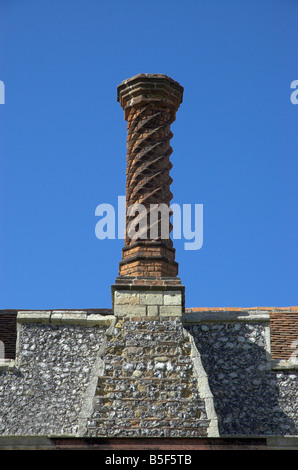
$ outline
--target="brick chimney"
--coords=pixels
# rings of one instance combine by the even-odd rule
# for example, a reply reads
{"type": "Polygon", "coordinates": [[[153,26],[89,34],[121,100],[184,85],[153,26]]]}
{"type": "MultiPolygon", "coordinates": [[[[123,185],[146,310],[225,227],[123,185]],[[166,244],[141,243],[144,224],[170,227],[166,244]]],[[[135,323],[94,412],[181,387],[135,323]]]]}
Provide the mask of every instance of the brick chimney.
{"type": "MultiPolygon", "coordinates": [[[[160,286],[174,286],[179,287],[181,296],[181,283],[178,277],[178,264],[175,260],[175,251],[170,234],[172,227],[170,220],[170,204],[173,196],[170,190],[171,181],[170,172],[172,165],[170,158],[172,151],[170,140],[173,136],[170,127],[176,118],[176,113],[182,101],[183,93],[183,87],[171,78],[161,74],[139,74],[122,82],[117,88],[117,98],[124,111],[124,116],[127,123],[127,145],[125,242],[122,251],[122,259],[119,264],[119,276],[116,280],[116,285],[112,286],[114,305],[117,305],[115,291],[121,286],[131,289],[137,286],[160,286]]],[[[154,304],[153,297],[150,301],[154,304]]]]}

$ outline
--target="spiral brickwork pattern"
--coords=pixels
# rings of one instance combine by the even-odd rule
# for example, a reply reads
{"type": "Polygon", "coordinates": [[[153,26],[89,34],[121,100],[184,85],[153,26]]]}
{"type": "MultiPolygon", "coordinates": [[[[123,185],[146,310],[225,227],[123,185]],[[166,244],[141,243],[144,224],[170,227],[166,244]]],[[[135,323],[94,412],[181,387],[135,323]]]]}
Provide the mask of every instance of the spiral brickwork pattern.
{"type": "Polygon", "coordinates": [[[170,189],[172,181],[170,174],[172,166],[170,159],[172,151],[170,141],[173,135],[169,127],[175,120],[177,110],[182,102],[183,88],[180,84],[166,75],[156,74],[140,74],[122,82],[117,89],[117,98],[123,108],[127,127],[126,213],[126,230],[125,245],[122,250],[122,260],[119,264],[119,276],[129,277],[136,276],[144,278],[151,277],[159,278],[168,277],[177,277],[178,271],[178,264],[175,260],[175,250],[170,236],[172,228],[170,206],[173,196],[170,189]],[[137,204],[142,210],[140,214],[137,204]]]}
{"type": "MultiPolygon", "coordinates": [[[[150,206],[153,204],[165,204],[169,207],[173,196],[170,190],[170,186],[172,182],[170,175],[170,171],[172,167],[170,160],[172,149],[170,145],[170,140],[173,135],[169,127],[173,121],[172,115],[168,109],[159,109],[154,105],[148,105],[134,109],[130,114],[128,124],[126,192],[127,207],[137,204],[143,204],[147,211],[147,233],[144,238],[151,240],[150,231],[152,224],[152,218],[150,218],[150,206]]],[[[161,221],[159,216],[158,222],[157,239],[161,239],[161,221]]],[[[172,247],[172,240],[169,238],[163,241],[172,247]]],[[[128,236],[126,239],[126,245],[129,245],[132,241],[128,236]]],[[[169,220],[164,222],[168,224],[170,233],[172,226],[169,220]]],[[[127,227],[131,218],[127,217],[127,227]]],[[[140,237],[145,234],[140,233],[140,237]]]]}

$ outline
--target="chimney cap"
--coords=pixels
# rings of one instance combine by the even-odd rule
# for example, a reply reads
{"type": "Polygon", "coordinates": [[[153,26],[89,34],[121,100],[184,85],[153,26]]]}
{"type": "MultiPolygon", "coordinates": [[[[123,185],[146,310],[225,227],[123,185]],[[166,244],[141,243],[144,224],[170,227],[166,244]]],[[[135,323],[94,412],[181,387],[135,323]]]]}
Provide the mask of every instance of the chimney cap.
{"type": "Polygon", "coordinates": [[[123,109],[127,112],[132,107],[154,102],[161,104],[176,111],[182,102],[184,88],[179,83],[168,76],[163,74],[157,74],[141,73],[125,80],[117,87],[117,101],[119,101],[123,109]]]}

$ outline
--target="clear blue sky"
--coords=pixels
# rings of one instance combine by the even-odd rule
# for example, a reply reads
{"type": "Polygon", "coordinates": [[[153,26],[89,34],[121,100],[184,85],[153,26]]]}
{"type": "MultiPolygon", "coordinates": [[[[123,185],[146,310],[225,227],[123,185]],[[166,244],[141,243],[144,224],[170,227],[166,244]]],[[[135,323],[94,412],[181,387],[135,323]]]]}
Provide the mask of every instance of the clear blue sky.
{"type": "Polygon", "coordinates": [[[291,103],[291,82],[298,79],[298,2],[294,0],[137,0],[0,0],[0,79],[5,83],[5,104],[0,106],[1,131],[0,178],[0,309],[111,308],[111,285],[117,277],[123,240],[98,240],[95,235],[95,207],[103,202],[116,205],[118,195],[125,195],[126,125],[122,109],[116,99],[116,87],[123,80],[139,73],[161,73],[169,75],[184,86],[184,99],[172,128],[173,202],[204,205],[204,245],[199,251],[184,251],[183,240],[174,242],[181,280],[186,287],[186,306],[191,307],[217,307],[282,306],[297,305],[298,266],[298,106],[291,103]]]}

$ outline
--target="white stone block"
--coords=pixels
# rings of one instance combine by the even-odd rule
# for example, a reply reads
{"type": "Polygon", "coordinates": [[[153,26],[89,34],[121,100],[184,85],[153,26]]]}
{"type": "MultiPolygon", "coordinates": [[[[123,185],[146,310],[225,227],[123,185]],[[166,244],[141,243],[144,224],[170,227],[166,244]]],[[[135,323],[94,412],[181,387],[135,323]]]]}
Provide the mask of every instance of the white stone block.
{"type": "Polygon", "coordinates": [[[144,305],[114,305],[114,315],[121,316],[131,315],[138,316],[146,316],[146,306],[144,305]]]}
{"type": "Polygon", "coordinates": [[[181,306],[161,306],[160,309],[160,316],[182,316],[182,310],[181,306]]]}
{"type": "Polygon", "coordinates": [[[74,323],[79,324],[85,324],[87,321],[87,315],[86,313],[68,312],[64,312],[66,313],[62,313],[61,319],[61,323],[72,324],[74,323]]]}
{"type": "Polygon", "coordinates": [[[181,306],[182,304],[182,296],[181,292],[177,291],[166,291],[164,294],[164,305],[168,305],[181,306]]]}
{"type": "Polygon", "coordinates": [[[140,304],[147,305],[162,305],[163,303],[163,294],[162,292],[150,291],[140,292],[140,304]]]}
{"type": "Polygon", "coordinates": [[[19,311],[17,315],[17,321],[20,322],[39,322],[46,323],[50,321],[50,319],[51,311],[19,311]]]}
{"type": "Polygon", "coordinates": [[[118,290],[120,291],[115,291],[114,296],[114,304],[117,305],[138,305],[140,302],[140,295],[138,292],[130,291],[124,291],[118,290]]]}
{"type": "Polygon", "coordinates": [[[90,325],[96,325],[109,326],[114,318],[114,316],[110,315],[103,315],[95,314],[91,314],[87,316],[87,324],[90,325]]]}
{"type": "Polygon", "coordinates": [[[56,312],[51,314],[51,323],[61,323],[62,317],[62,313],[58,313],[56,312]]]}
{"type": "Polygon", "coordinates": [[[150,316],[158,316],[159,314],[159,307],[156,305],[148,305],[147,308],[147,315],[150,316]]]}

